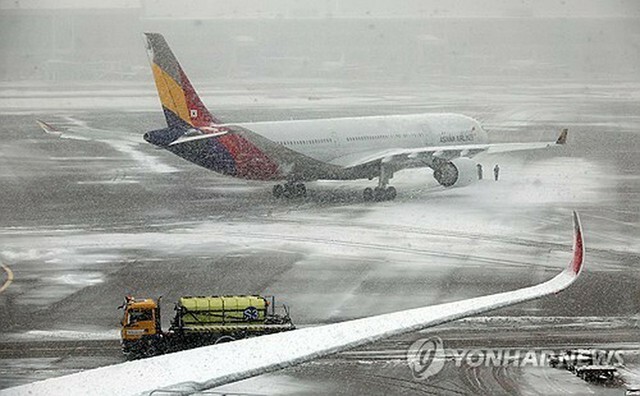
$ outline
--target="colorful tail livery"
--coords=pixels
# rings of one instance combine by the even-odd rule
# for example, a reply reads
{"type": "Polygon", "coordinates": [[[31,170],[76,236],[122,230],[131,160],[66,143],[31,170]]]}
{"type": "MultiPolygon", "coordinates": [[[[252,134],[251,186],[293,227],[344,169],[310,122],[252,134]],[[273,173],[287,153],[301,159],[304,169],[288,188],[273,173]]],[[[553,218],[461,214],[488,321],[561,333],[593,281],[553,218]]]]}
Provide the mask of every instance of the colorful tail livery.
{"type": "Polygon", "coordinates": [[[185,128],[210,126],[220,122],[213,117],[203,104],[162,35],[155,33],[145,33],[147,44],[147,49],[157,89],[168,126],[185,128]]]}
{"type": "Polygon", "coordinates": [[[266,154],[264,147],[259,147],[253,139],[245,134],[234,133],[231,126],[220,125],[220,121],[211,114],[202,102],[162,35],[155,33],[146,33],[147,48],[156,85],[168,127],[164,129],[148,132],[144,137],[148,142],[164,148],[194,163],[223,174],[246,179],[267,180],[277,179],[282,177],[278,164],[275,159],[266,154]]]}

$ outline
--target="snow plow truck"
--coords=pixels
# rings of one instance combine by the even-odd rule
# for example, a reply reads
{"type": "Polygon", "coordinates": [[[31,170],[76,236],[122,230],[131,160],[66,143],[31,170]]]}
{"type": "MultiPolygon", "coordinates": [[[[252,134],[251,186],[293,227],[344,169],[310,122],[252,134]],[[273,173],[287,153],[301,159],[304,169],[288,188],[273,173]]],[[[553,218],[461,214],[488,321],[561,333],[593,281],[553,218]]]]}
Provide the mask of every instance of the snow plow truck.
{"type": "Polygon", "coordinates": [[[161,297],[156,301],[152,299],[138,299],[128,296],[120,307],[125,311],[121,323],[121,344],[123,352],[128,359],[134,359],[153,356],[203,346],[232,341],[239,339],[291,330],[295,329],[290,317],[288,307],[282,304],[282,314],[276,313],[275,298],[255,295],[233,296],[181,297],[175,305],[175,315],[168,330],[164,332],[161,327],[161,311],[160,307],[161,297]]]}

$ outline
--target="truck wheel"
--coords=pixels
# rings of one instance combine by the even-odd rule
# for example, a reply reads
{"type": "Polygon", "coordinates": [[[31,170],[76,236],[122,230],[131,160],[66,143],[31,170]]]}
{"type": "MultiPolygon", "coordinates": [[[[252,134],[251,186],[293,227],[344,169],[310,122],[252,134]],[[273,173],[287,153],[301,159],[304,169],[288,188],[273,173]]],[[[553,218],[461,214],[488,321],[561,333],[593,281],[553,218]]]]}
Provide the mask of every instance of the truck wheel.
{"type": "Polygon", "coordinates": [[[152,357],[158,355],[157,350],[155,346],[149,345],[144,352],[144,357],[152,357]]]}

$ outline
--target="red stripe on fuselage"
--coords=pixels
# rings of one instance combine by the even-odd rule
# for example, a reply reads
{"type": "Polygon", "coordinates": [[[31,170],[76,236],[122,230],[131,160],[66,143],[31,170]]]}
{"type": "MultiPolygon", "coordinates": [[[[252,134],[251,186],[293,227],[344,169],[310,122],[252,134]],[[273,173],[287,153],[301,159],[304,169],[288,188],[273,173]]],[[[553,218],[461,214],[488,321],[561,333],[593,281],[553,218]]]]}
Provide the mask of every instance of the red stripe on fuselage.
{"type": "Polygon", "coordinates": [[[278,169],[278,165],[274,162],[262,151],[243,137],[233,134],[227,134],[218,138],[218,141],[224,145],[235,161],[236,169],[236,177],[257,180],[270,180],[278,178],[279,174],[278,169]]]}

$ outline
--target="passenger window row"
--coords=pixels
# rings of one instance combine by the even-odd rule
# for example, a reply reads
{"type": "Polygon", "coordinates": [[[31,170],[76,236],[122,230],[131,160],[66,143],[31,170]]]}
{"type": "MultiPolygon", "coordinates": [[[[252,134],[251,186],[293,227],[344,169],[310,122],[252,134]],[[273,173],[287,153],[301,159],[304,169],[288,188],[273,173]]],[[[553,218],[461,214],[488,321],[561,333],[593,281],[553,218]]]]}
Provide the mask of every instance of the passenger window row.
{"type": "Polygon", "coordinates": [[[399,138],[420,137],[425,135],[422,133],[406,133],[404,134],[397,134],[381,135],[365,136],[347,137],[346,141],[360,141],[375,140],[384,139],[399,138]]]}
{"type": "MultiPolygon", "coordinates": [[[[406,133],[404,134],[374,135],[372,136],[363,136],[347,137],[346,140],[349,141],[366,141],[384,139],[401,138],[420,137],[424,136],[424,133],[406,133]]],[[[321,144],[332,143],[334,139],[328,138],[323,139],[298,140],[288,141],[281,141],[276,143],[287,146],[292,145],[304,145],[321,144]]]]}
{"type": "Polygon", "coordinates": [[[325,139],[319,139],[301,140],[287,141],[283,141],[277,142],[278,144],[285,145],[305,145],[318,144],[331,143],[333,139],[327,138],[325,139]]]}

